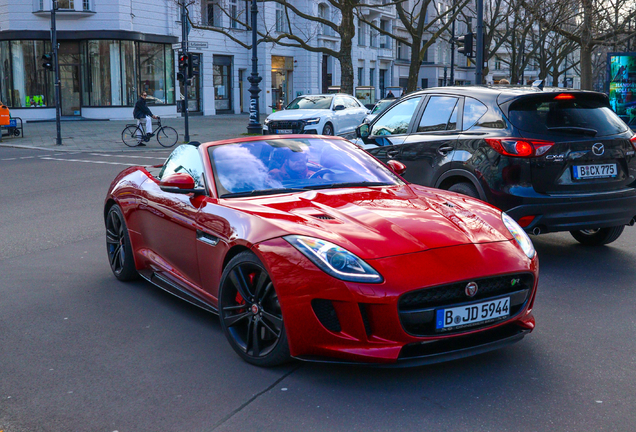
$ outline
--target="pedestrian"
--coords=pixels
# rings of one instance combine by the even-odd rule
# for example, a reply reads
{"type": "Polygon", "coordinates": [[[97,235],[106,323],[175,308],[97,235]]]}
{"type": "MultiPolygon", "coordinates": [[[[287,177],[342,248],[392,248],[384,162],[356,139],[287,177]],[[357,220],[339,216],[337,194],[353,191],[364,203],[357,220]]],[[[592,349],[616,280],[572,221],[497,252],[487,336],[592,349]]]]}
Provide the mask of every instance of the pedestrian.
{"type": "MultiPolygon", "coordinates": [[[[152,129],[152,119],[157,119],[158,117],[152,114],[152,113],[146,104],[147,91],[143,91],[136,103],[133,111],[133,115],[135,119],[137,119],[138,126],[144,118],[145,122],[146,140],[155,135],[151,133],[152,129]]],[[[145,146],[142,141],[141,136],[140,138],[139,146],[145,146]]]]}
{"type": "Polygon", "coordinates": [[[387,98],[395,98],[395,97],[391,90],[390,89],[386,97],[387,98]]]}

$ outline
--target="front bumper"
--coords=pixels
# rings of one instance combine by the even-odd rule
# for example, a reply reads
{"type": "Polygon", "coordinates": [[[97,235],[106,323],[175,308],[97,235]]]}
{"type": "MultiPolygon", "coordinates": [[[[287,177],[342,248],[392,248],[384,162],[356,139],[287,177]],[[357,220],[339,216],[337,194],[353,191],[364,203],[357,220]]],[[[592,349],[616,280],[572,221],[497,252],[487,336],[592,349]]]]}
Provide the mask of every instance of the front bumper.
{"type": "Polygon", "coordinates": [[[439,362],[476,354],[498,348],[518,341],[534,328],[534,319],[531,313],[538,279],[538,259],[528,260],[513,240],[486,244],[456,246],[375,260],[367,260],[386,280],[380,284],[349,283],[332,278],[324,273],[283,239],[273,239],[255,246],[255,250],[267,267],[279,297],[292,356],[302,360],[404,366],[439,362]],[[482,326],[466,328],[453,333],[419,337],[406,331],[400,319],[399,300],[406,293],[452,283],[515,273],[529,273],[534,277],[527,300],[522,308],[504,320],[482,326]],[[326,308],[316,308],[318,303],[326,304],[326,308]],[[405,268],[418,271],[405,272],[405,268]]]}
{"type": "Polygon", "coordinates": [[[524,216],[535,216],[531,223],[523,229],[530,233],[537,227],[543,232],[570,231],[628,225],[636,215],[636,189],[630,189],[618,192],[604,193],[597,193],[584,196],[576,195],[551,196],[541,199],[525,199],[524,203],[505,211],[517,221],[524,216]]]}

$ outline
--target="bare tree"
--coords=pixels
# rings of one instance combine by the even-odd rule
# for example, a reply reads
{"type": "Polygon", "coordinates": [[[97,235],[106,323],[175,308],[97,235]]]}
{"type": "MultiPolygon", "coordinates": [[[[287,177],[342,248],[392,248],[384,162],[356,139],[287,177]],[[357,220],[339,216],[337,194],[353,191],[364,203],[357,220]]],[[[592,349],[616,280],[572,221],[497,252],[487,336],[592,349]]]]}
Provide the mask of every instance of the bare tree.
{"type": "Polygon", "coordinates": [[[545,17],[545,12],[541,6],[531,4],[526,0],[520,0],[526,10],[534,16],[546,30],[556,33],[575,43],[580,51],[581,88],[592,90],[593,81],[592,68],[592,53],[596,46],[618,45],[623,43],[630,37],[631,21],[636,18],[636,11],[633,7],[634,0],[574,0],[561,3],[567,12],[558,23],[548,21],[545,17]]]}

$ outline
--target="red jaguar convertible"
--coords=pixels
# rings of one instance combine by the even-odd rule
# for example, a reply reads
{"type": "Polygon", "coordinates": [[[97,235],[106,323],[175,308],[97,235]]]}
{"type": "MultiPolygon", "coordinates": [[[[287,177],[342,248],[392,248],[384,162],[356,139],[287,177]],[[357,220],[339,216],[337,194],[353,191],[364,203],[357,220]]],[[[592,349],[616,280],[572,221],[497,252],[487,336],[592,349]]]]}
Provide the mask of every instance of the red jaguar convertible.
{"type": "Polygon", "coordinates": [[[392,160],[388,167],[346,140],[335,137],[298,135],[249,137],[201,144],[185,144],[175,149],[162,166],[128,168],[118,175],[109,188],[104,210],[108,256],[113,273],[119,280],[132,280],[139,276],[195,305],[217,313],[230,345],[245,361],[262,366],[272,366],[294,359],[390,365],[416,365],[455,359],[488,351],[519,341],[535,327],[532,311],[538,279],[538,259],[530,239],[511,217],[484,202],[451,192],[408,184],[400,176],[405,166],[392,160]]]}

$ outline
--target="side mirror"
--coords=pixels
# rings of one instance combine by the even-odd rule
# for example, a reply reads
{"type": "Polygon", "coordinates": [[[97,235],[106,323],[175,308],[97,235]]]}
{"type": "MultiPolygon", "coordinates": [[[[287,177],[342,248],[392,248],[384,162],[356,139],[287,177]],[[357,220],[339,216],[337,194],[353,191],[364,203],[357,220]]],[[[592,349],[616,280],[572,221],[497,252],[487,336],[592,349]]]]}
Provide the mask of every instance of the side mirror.
{"type": "Polygon", "coordinates": [[[396,174],[402,176],[405,172],[407,168],[405,164],[396,160],[390,160],[386,163],[392,171],[396,174]]]}
{"type": "Polygon", "coordinates": [[[160,181],[159,186],[162,191],[173,193],[187,194],[192,193],[202,193],[204,189],[195,189],[195,183],[193,178],[189,174],[183,173],[173,173],[160,181]]]}
{"type": "Polygon", "coordinates": [[[333,109],[334,111],[338,111],[346,109],[344,105],[336,105],[333,109]]]}
{"type": "Polygon", "coordinates": [[[365,123],[363,123],[356,128],[356,136],[359,138],[363,138],[363,139],[368,137],[370,133],[369,128],[369,124],[365,123]]]}

